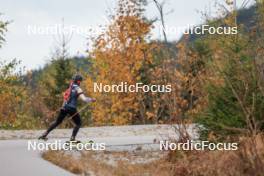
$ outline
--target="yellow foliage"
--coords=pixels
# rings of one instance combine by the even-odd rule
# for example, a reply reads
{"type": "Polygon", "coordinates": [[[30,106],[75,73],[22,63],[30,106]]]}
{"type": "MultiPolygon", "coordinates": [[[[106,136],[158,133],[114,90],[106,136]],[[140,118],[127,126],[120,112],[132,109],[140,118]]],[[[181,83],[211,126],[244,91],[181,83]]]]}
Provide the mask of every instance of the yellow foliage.
{"type": "Polygon", "coordinates": [[[146,42],[146,38],[150,30],[151,25],[149,24],[141,17],[139,9],[141,8],[139,4],[129,0],[119,0],[119,9],[115,17],[113,17],[113,23],[108,28],[106,32],[98,37],[96,40],[95,48],[92,54],[94,57],[94,69],[97,73],[95,81],[90,77],[86,82],[87,88],[90,92],[91,96],[96,98],[97,102],[93,110],[93,117],[95,124],[101,125],[108,124],[121,125],[131,123],[136,114],[138,113],[140,106],[138,102],[140,94],[127,92],[123,93],[103,93],[93,92],[93,82],[101,83],[104,85],[118,84],[122,82],[126,82],[130,85],[136,84],[141,78],[139,74],[143,64],[152,60],[152,55],[146,55],[147,51],[151,46],[146,42]]]}

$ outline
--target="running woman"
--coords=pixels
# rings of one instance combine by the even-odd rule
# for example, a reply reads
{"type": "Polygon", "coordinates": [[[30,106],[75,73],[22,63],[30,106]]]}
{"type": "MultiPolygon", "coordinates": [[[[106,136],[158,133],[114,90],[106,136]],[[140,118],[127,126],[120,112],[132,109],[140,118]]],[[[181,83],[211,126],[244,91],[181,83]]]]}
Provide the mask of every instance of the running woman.
{"type": "Polygon", "coordinates": [[[87,103],[93,102],[97,101],[93,98],[90,98],[85,96],[83,93],[82,88],[81,90],[80,85],[83,79],[81,75],[75,75],[72,80],[72,82],[69,88],[64,95],[64,102],[59,114],[57,118],[49,127],[39,138],[39,139],[46,140],[49,133],[59,125],[60,125],[67,115],[71,115],[69,116],[72,117],[72,121],[74,122],[75,126],[73,129],[72,135],[70,139],[70,141],[76,141],[76,136],[81,126],[81,118],[77,110],[77,102],[78,98],[87,103]]]}

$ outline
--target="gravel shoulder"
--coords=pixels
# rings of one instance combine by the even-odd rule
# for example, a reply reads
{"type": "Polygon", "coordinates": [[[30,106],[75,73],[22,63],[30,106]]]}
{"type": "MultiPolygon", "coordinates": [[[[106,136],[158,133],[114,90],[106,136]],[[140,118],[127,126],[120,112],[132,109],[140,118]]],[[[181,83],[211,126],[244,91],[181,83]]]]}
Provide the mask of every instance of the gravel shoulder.
{"type": "MultiPolygon", "coordinates": [[[[178,134],[175,130],[176,125],[135,125],[131,126],[111,126],[97,127],[81,128],[78,134],[77,138],[86,138],[109,137],[117,137],[138,136],[153,136],[166,137],[166,138],[170,137],[174,137],[178,134]]],[[[39,135],[41,135],[45,130],[0,130],[0,140],[17,139],[37,139],[39,135]]],[[[56,129],[49,134],[49,138],[53,139],[56,138],[70,138],[72,131],[71,129],[56,129]]],[[[189,133],[192,134],[192,137],[195,138],[197,137],[196,129],[194,124],[189,124],[188,129],[189,133]]]]}

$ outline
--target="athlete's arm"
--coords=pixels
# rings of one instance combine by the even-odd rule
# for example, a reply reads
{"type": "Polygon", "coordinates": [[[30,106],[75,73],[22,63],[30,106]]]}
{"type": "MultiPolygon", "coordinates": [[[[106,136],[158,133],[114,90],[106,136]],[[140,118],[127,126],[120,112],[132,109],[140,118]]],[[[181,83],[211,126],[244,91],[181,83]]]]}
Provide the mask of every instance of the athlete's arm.
{"type": "Polygon", "coordinates": [[[77,91],[81,100],[87,103],[91,102],[95,102],[95,99],[94,98],[86,97],[83,92],[81,88],[78,88],[77,91]]]}

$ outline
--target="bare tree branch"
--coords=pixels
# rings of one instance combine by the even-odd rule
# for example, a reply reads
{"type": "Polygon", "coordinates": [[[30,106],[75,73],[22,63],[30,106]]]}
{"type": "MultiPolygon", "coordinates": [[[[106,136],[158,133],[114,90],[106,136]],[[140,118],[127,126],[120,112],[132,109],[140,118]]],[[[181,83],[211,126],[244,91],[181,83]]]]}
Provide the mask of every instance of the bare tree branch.
{"type": "Polygon", "coordinates": [[[167,39],[167,35],[165,30],[165,26],[164,13],[164,6],[166,2],[166,0],[162,1],[161,3],[156,0],[154,0],[152,1],[156,4],[155,5],[159,12],[161,22],[163,35],[164,39],[166,43],[168,42],[167,39]]]}

